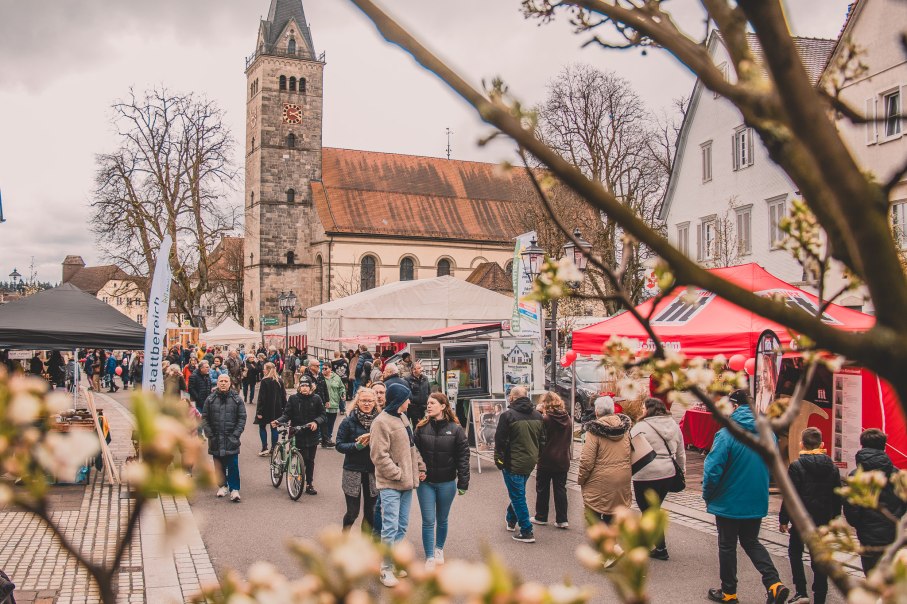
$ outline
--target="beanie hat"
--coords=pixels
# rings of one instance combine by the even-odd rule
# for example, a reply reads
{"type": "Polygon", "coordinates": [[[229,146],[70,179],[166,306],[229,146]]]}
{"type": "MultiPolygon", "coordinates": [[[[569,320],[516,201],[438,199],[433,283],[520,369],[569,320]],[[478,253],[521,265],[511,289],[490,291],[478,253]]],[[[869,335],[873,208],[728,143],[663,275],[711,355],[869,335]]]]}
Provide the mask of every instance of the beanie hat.
{"type": "Polygon", "coordinates": [[[411,396],[411,391],[408,387],[401,383],[392,383],[387,387],[386,396],[385,410],[392,413],[396,413],[400,406],[406,402],[411,396]]]}
{"type": "Polygon", "coordinates": [[[313,387],[314,382],[310,376],[306,374],[302,374],[299,378],[297,386],[308,385],[306,386],[313,387]]]}
{"type": "Polygon", "coordinates": [[[737,406],[743,406],[748,404],[748,396],[746,391],[742,389],[738,389],[731,393],[728,397],[731,403],[737,406]]]}

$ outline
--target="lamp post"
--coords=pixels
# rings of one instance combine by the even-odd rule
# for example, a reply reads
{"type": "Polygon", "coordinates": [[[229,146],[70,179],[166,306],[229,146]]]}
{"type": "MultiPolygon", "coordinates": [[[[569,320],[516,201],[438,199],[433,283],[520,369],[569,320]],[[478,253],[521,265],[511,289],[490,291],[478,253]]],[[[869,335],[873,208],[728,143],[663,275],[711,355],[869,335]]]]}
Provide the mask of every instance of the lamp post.
{"type": "Polygon", "coordinates": [[[24,293],[24,285],[21,279],[21,273],[20,275],[15,267],[13,271],[9,276],[11,280],[11,285],[20,295],[24,293]]]}
{"type": "MultiPolygon", "coordinates": [[[[567,241],[562,248],[563,255],[571,260],[583,276],[587,266],[587,257],[593,245],[583,239],[579,229],[575,228],[573,232],[573,239],[567,241]]],[[[539,276],[544,258],[544,252],[533,238],[529,247],[521,252],[527,275],[533,281],[539,276]]],[[[551,318],[552,322],[551,341],[551,354],[550,384],[553,386],[556,382],[558,351],[558,300],[554,298],[551,302],[551,318]]],[[[581,282],[568,282],[567,284],[573,291],[581,287],[581,282]]]]}
{"type": "Polygon", "coordinates": [[[297,299],[294,293],[291,291],[287,294],[281,292],[278,298],[278,305],[285,318],[285,331],[284,354],[286,355],[288,348],[288,323],[289,317],[295,310],[297,299]]]}

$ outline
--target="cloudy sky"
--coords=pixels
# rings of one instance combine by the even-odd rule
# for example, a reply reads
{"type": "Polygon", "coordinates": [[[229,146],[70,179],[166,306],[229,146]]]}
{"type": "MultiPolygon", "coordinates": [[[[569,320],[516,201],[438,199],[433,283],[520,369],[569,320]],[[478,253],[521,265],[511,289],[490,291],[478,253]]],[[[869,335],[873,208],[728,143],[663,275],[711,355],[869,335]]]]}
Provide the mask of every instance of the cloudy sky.
{"type": "MultiPolygon", "coordinates": [[[[0,280],[15,268],[26,275],[33,256],[39,279],[58,282],[65,254],[80,254],[89,264],[102,262],[88,227],[95,155],[115,148],[108,107],[133,87],[139,91],[162,84],[173,90],[198,93],[216,101],[225,111],[235,137],[243,138],[245,94],[244,57],[252,52],[260,16],[267,15],[269,0],[0,0],[0,190],[7,222],[0,225],[0,280]]],[[[489,131],[463,103],[399,49],[386,44],[367,20],[346,0],[303,0],[317,50],[326,52],[324,144],[330,146],[436,156],[443,156],[447,142],[444,129],[451,128],[454,158],[494,161],[513,158],[510,148],[503,144],[478,149],[475,141],[489,131]]],[[[516,95],[531,105],[543,100],[546,83],[567,63],[584,62],[615,71],[629,79],[653,110],[669,108],[672,99],[690,94],[693,79],[664,53],[606,52],[594,47],[580,48],[586,38],[574,35],[565,23],[541,26],[520,16],[518,0],[383,0],[386,7],[474,83],[502,75],[516,95]]],[[[787,0],[793,32],[804,36],[835,37],[843,22],[848,0],[787,0]]],[[[679,21],[697,33],[703,28],[694,0],[673,1],[679,21]]]]}

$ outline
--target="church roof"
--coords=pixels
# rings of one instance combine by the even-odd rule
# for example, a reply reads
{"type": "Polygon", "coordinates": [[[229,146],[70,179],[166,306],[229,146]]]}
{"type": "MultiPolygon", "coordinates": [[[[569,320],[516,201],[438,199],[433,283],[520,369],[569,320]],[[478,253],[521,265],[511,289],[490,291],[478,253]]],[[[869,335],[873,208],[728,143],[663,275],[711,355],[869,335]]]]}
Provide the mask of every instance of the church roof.
{"type": "Polygon", "coordinates": [[[519,170],[503,171],[495,164],[427,157],[332,148],[323,148],[323,181],[312,183],[314,204],[326,233],[474,241],[511,245],[514,237],[525,231],[523,204],[532,202],[525,198],[527,187],[520,186],[524,178],[519,170]]]}
{"type": "Polygon", "coordinates": [[[512,279],[497,262],[486,262],[478,265],[466,279],[467,282],[471,283],[502,294],[513,296],[513,288],[512,279]]]}
{"type": "Polygon", "coordinates": [[[267,43],[269,47],[275,44],[291,18],[295,19],[298,26],[308,48],[314,52],[314,48],[309,27],[305,17],[302,0],[271,0],[267,18],[263,23],[266,30],[267,43]]]}

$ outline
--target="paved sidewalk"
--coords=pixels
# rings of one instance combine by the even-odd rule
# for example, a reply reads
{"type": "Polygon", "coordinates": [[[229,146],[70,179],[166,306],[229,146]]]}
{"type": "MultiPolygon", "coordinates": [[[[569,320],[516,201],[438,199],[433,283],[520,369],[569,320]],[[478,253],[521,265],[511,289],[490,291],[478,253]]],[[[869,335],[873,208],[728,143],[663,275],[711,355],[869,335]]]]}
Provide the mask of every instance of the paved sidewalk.
{"type": "MultiPolygon", "coordinates": [[[[143,512],[138,530],[126,552],[117,581],[118,602],[129,604],[186,602],[202,585],[218,581],[185,497],[163,497],[148,502],[143,512]],[[185,542],[177,547],[168,549],[165,531],[165,519],[182,521],[181,535],[185,542]]],[[[100,602],[98,590],[85,570],[78,565],[74,557],[66,553],[48,528],[32,515],[13,508],[0,508],[0,566],[17,585],[15,596],[19,604],[90,604],[100,602]]],[[[118,537],[134,507],[126,487],[106,484],[103,473],[92,471],[87,485],[60,485],[52,487],[50,493],[51,515],[67,539],[94,561],[112,560],[118,537]]],[[[118,467],[133,453],[131,438],[134,424],[131,413],[121,404],[105,394],[96,394],[96,404],[107,415],[112,437],[111,450],[118,467]]]]}

